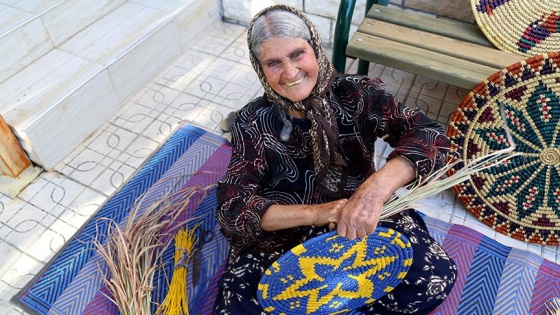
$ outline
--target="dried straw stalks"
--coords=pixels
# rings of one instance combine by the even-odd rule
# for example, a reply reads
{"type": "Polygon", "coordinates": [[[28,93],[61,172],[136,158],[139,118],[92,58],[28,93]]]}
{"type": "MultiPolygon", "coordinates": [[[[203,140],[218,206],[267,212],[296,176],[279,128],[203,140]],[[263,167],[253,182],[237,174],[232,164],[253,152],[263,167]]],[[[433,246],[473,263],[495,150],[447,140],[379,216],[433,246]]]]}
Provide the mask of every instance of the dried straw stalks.
{"type": "Polygon", "coordinates": [[[506,134],[506,138],[510,146],[507,148],[473,159],[457,170],[452,170],[456,165],[463,162],[458,152],[453,152],[449,154],[450,158],[446,164],[439,170],[424,178],[420,179],[407,187],[400,189],[395,192],[390,200],[385,203],[381,215],[381,219],[385,219],[397,213],[407,209],[414,208],[414,203],[453,187],[469,179],[471,175],[500,164],[505,163],[510,159],[522,153],[514,153],[516,148],[516,144],[508,128],[503,103],[500,107],[500,113],[504,124],[503,126],[506,134]],[[450,172],[453,175],[446,177],[450,172]]]}
{"type": "Polygon", "coordinates": [[[560,298],[555,298],[548,304],[547,305],[547,315],[560,315],[560,298]]]}
{"type": "MultiPolygon", "coordinates": [[[[172,242],[179,228],[189,221],[197,218],[184,219],[186,215],[185,210],[196,194],[205,194],[216,185],[211,185],[204,187],[189,187],[169,194],[150,206],[144,206],[144,196],[135,203],[127,220],[121,225],[111,219],[107,219],[107,237],[103,240],[99,234],[94,241],[95,247],[107,266],[97,265],[103,276],[103,280],[111,294],[108,298],[117,306],[122,315],[147,315],[152,314],[153,301],[152,296],[154,276],[157,269],[161,264],[161,256],[172,242]]],[[[204,199],[197,196],[198,200],[204,199]]]]}
{"type": "MultiPolygon", "coordinates": [[[[471,160],[451,175],[446,177],[446,174],[462,161],[457,158],[453,158],[440,169],[426,177],[420,179],[409,186],[398,190],[393,195],[384,205],[380,219],[385,219],[397,213],[414,207],[414,203],[453,187],[469,179],[471,175],[505,162],[520,153],[512,153],[515,149],[515,143],[508,148],[496,151],[484,156],[471,160]]],[[[512,139],[510,143],[514,143],[512,139]]]]}

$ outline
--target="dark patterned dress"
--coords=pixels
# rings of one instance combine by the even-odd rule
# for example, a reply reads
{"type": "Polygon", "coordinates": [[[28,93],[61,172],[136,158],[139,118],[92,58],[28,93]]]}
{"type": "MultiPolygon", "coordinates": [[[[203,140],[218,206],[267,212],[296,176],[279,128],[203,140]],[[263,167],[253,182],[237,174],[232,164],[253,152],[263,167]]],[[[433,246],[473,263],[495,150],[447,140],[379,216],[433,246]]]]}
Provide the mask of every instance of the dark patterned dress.
{"type": "MultiPolygon", "coordinates": [[[[225,177],[218,183],[216,216],[224,234],[230,241],[230,257],[222,279],[215,307],[215,314],[265,314],[256,298],[257,285],[263,272],[286,251],[310,238],[326,232],[327,228],[304,226],[272,232],[262,230],[260,226],[261,218],[270,205],[314,204],[332,201],[332,199],[317,192],[309,132],[310,126],[309,120],[290,118],[293,128],[288,141],[281,141],[279,135],[284,125],[278,107],[262,97],[256,99],[239,111],[238,116],[232,126],[232,157],[225,177]]],[[[416,167],[418,176],[424,176],[443,165],[449,142],[439,124],[430,120],[420,111],[405,107],[385,91],[381,80],[360,76],[339,75],[325,97],[337,118],[341,147],[349,169],[343,197],[348,198],[374,171],[374,146],[376,139],[382,138],[394,148],[388,159],[398,156],[404,157],[416,167]]],[[[455,282],[456,265],[430,236],[422,219],[414,210],[407,210],[379,224],[394,229],[404,234],[413,244],[413,265],[401,284],[386,296],[359,310],[366,314],[426,314],[438,306],[446,298],[455,282]]]]}

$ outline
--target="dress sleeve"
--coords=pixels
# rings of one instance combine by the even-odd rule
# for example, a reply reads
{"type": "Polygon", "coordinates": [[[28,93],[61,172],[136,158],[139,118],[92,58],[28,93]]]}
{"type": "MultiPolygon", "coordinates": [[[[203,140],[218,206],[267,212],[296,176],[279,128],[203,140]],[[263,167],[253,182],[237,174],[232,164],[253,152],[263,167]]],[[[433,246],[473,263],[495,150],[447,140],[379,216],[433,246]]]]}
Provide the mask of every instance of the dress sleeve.
{"type": "Polygon", "coordinates": [[[373,112],[379,113],[374,115],[370,110],[368,117],[382,116],[377,131],[377,136],[381,137],[394,148],[386,160],[390,160],[396,156],[402,156],[412,163],[416,167],[417,176],[425,176],[442,167],[446,161],[446,156],[450,146],[450,141],[446,136],[441,125],[427,117],[420,109],[412,109],[402,104],[390,94],[385,91],[384,84],[378,79],[370,79],[367,89],[374,89],[374,92],[362,94],[374,99],[366,100],[366,104],[374,104],[373,112]]]}
{"type": "Polygon", "coordinates": [[[236,243],[247,245],[258,241],[258,236],[267,232],[262,230],[260,225],[262,215],[274,202],[258,194],[262,189],[262,184],[266,175],[267,164],[261,139],[261,133],[255,128],[250,128],[242,122],[236,121],[231,125],[232,139],[232,156],[225,177],[217,183],[217,199],[216,218],[225,236],[236,243]]]}

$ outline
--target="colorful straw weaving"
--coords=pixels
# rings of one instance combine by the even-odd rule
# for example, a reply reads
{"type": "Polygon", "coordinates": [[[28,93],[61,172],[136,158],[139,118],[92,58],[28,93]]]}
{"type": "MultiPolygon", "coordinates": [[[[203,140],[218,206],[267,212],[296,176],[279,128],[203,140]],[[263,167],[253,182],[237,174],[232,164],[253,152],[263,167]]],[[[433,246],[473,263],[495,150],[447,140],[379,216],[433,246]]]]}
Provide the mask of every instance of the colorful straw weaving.
{"type": "Polygon", "coordinates": [[[259,285],[257,296],[261,305],[270,314],[337,314],[355,309],[372,302],[388,293],[404,278],[412,263],[412,248],[407,238],[392,229],[378,227],[374,233],[362,239],[351,240],[337,236],[335,231],[313,238],[294,248],[279,258],[264,274],[259,285]]]}
{"type": "Polygon", "coordinates": [[[556,0],[471,0],[471,4],[476,21],[483,33],[498,49],[527,56],[527,57],[560,50],[560,25],[559,21],[560,7],[560,2],[556,0]]]}
{"type": "MultiPolygon", "coordinates": [[[[560,61],[559,52],[534,57],[515,64],[489,77],[486,81],[481,83],[468,94],[452,117],[447,134],[456,150],[460,153],[464,162],[510,146],[506,137],[506,126],[499,107],[504,107],[505,121],[517,146],[515,150],[522,155],[512,158],[508,162],[473,175],[470,180],[455,187],[456,192],[469,211],[488,226],[501,233],[523,241],[551,245],[560,245],[560,76],[559,69],[560,61]]],[[[450,173],[463,166],[461,162],[450,173]]]]}

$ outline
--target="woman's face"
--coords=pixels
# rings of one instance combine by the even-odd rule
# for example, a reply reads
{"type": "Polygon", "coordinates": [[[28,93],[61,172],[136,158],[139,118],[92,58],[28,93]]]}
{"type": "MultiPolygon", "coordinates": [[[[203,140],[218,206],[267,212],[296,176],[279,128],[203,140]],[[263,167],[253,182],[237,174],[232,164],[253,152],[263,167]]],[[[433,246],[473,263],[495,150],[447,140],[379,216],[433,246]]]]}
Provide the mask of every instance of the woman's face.
{"type": "Polygon", "coordinates": [[[273,38],[262,43],[262,50],[260,56],[261,67],[268,83],[274,91],[293,102],[298,102],[308,97],[317,82],[318,74],[318,63],[313,49],[305,39],[273,38]]]}

